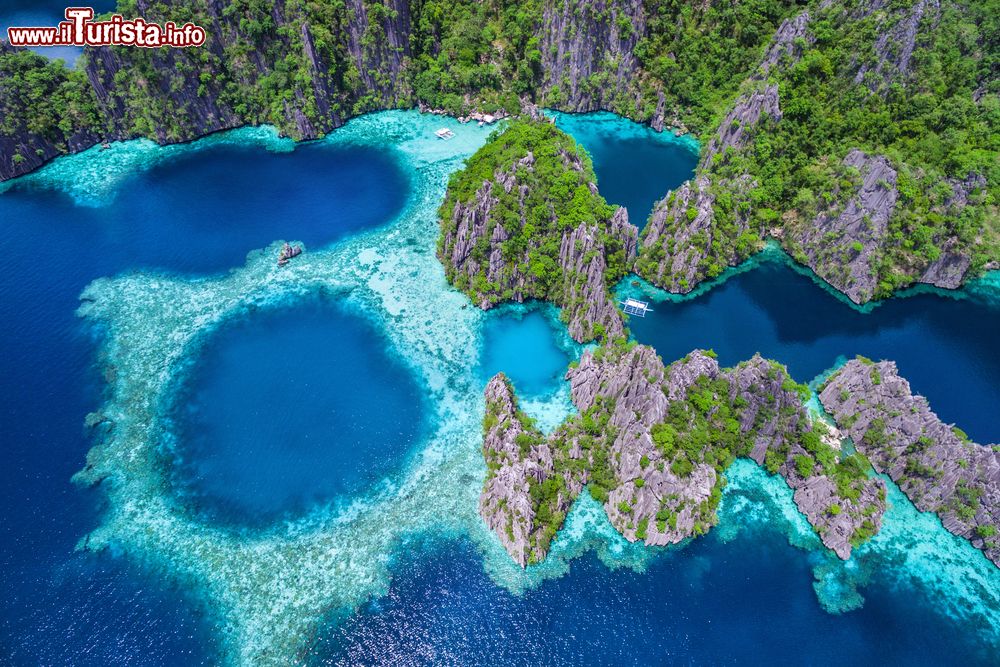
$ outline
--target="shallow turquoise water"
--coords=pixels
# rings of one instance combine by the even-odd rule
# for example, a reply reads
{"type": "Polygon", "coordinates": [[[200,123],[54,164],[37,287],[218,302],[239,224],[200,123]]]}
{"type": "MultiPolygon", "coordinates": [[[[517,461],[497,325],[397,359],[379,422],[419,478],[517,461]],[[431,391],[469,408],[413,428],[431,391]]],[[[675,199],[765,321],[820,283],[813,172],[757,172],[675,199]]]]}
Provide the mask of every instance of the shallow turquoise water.
{"type": "MultiPolygon", "coordinates": [[[[69,481],[83,466],[93,436],[82,428],[85,415],[99,406],[107,385],[94,361],[98,335],[75,315],[81,291],[95,278],[144,268],[189,274],[218,273],[243,262],[248,252],[278,238],[296,238],[319,247],[353,232],[387,223],[400,209],[408,193],[408,179],[390,154],[362,147],[309,145],[290,153],[264,151],[259,136],[269,148],[284,145],[257,130],[230,138],[222,135],[198,144],[155,150],[139,172],[117,179],[110,163],[71,182],[45,176],[67,166],[61,160],[0,194],[0,312],[3,350],[0,360],[0,430],[4,463],[0,468],[0,564],[5,572],[0,591],[0,660],[20,664],[130,665],[215,663],[218,638],[189,594],[105,551],[73,553],[77,542],[97,526],[106,507],[102,491],[81,490],[69,481]]],[[[356,365],[384,355],[377,343],[368,342],[353,349],[356,365]]],[[[382,380],[407,397],[416,392],[414,382],[406,373],[397,387],[392,371],[382,380]]],[[[337,348],[338,332],[329,330],[313,349],[330,357],[337,348]]],[[[105,160],[126,158],[142,141],[93,155],[105,160]]],[[[234,440],[251,422],[242,415],[222,443],[237,448],[234,440]]],[[[267,474],[260,461],[246,459],[248,476],[267,474]]],[[[404,414],[419,417],[418,402],[405,401],[404,414]]],[[[229,398],[236,401],[245,385],[227,386],[229,398]]],[[[250,452],[268,443],[251,440],[239,444],[250,452]]],[[[360,473],[368,463],[352,459],[360,473]]],[[[310,361],[293,356],[300,368],[310,361]]],[[[294,396],[283,395],[282,410],[294,396]]]]}
{"type": "Polygon", "coordinates": [[[497,373],[502,371],[508,376],[520,396],[536,396],[551,392],[558,387],[570,361],[565,332],[555,328],[562,326],[550,309],[524,311],[524,307],[505,307],[492,312],[483,332],[483,347],[480,375],[484,384],[497,373]]]}
{"type": "MultiPolygon", "coordinates": [[[[981,555],[894,494],[884,534],[845,565],[829,558],[796,511],[784,483],[738,462],[726,492],[722,523],[706,538],[667,552],[626,544],[608,525],[596,503],[578,502],[548,562],[525,572],[513,565],[475,513],[481,478],[481,387],[493,369],[506,369],[533,398],[528,407],[557,422],[568,409],[557,366],[573,355],[544,310],[479,312],[447,285],[434,255],[435,213],[449,173],[484,140],[488,130],[393,111],[356,120],[328,140],[281,154],[261,151],[287,145],[253,131],[163,151],[138,144],[115,146],[141,174],[118,181],[116,169],[91,170],[115,151],[60,162],[0,197],[0,216],[10,221],[0,257],[4,346],[18,352],[0,359],[5,464],[0,467],[4,578],[0,590],[0,645],[20,664],[214,664],[221,659],[259,665],[262,656],[306,655],[321,663],[627,664],[762,661],[784,664],[987,662],[997,641],[1000,577],[981,555]],[[412,382],[426,400],[427,430],[377,439],[356,431],[357,458],[314,443],[356,423],[326,409],[339,399],[381,419],[410,409],[412,382]],[[282,272],[274,267],[273,248],[242,263],[247,252],[278,238],[305,239],[308,252],[282,272]],[[232,531],[218,525],[291,509],[295,516],[264,531],[232,531]],[[81,436],[81,419],[99,408],[113,421],[96,443],[81,436]],[[184,453],[178,480],[206,486],[162,486],[164,452],[184,453]],[[319,292],[354,312],[363,307],[377,328],[308,300],[319,292]],[[135,229],[124,224],[145,191],[161,199],[135,229]],[[96,492],[71,487],[67,479],[79,469],[88,481],[102,480],[96,492]],[[171,509],[180,500],[210,514],[206,523],[171,509]],[[116,275],[86,288],[82,321],[72,315],[85,284],[102,275],[116,275]],[[444,123],[456,130],[455,140],[440,143],[431,132],[444,123]],[[164,416],[181,418],[180,429],[163,429],[164,416]],[[177,221],[165,213],[179,206],[190,212],[177,221]],[[349,502],[328,504],[346,488],[349,502]],[[290,443],[303,455],[288,459],[290,443]],[[365,368],[379,375],[359,381],[365,368]]],[[[692,300],[654,304],[657,317],[632,327],[669,361],[695,347],[715,347],[727,364],[758,350],[787,362],[800,380],[883,335],[891,352],[909,345],[934,361],[933,376],[971,404],[977,397],[961,391],[973,366],[997,384],[987,339],[997,306],[984,298],[953,302],[938,295],[893,301],[869,314],[857,313],[814,284],[762,266],[692,300]],[[824,346],[824,331],[836,332],[842,352],[824,346]],[[760,274],[764,288],[738,282],[760,274]]]]}

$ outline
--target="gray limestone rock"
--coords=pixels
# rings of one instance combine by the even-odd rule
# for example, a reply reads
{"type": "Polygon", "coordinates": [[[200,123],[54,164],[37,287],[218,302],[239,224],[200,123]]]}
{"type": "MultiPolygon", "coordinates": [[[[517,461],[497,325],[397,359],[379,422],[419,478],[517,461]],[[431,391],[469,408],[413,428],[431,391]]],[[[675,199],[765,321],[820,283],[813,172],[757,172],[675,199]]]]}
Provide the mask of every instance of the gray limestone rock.
{"type": "Polygon", "coordinates": [[[777,30],[759,67],[758,78],[765,78],[777,65],[788,62],[797,61],[802,51],[800,43],[810,44],[815,40],[808,29],[811,18],[809,10],[798,13],[795,17],[784,20],[777,30]]]}
{"type": "Polygon", "coordinates": [[[869,155],[858,149],[852,149],[842,162],[850,173],[856,174],[859,184],[852,190],[842,190],[839,184],[832,196],[833,203],[821,210],[811,223],[802,222],[786,227],[784,239],[796,258],[801,259],[821,277],[856,303],[863,303],[873,298],[878,283],[875,262],[879,259],[888,231],[888,223],[899,196],[896,186],[897,174],[886,157],[869,155]]]}
{"type": "MultiPolygon", "coordinates": [[[[928,264],[917,281],[948,289],[956,289],[961,286],[973,262],[969,249],[959,242],[957,238],[952,237],[938,242],[941,252],[938,258],[928,264]]],[[[971,173],[964,179],[949,179],[948,183],[952,189],[952,194],[944,204],[943,215],[957,216],[974,195],[986,187],[986,179],[982,174],[971,173]]]]}
{"type": "MultiPolygon", "coordinates": [[[[528,255],[547,239],[539,237],[530,239],[520,261],[514,262],[504,258],[503,247],[511,235],[493,212],[498,203],[498,187],[506,193],[518,192],[522,208],[521,225],[525,224],[524,200],[529,186],[518,181],[518,174],[530,172],[534,167],[534,155],[529,152],[508,168],[499,168],[492,179],[484,182],[469,202],[456,202],[452,215],[453,224],[444,235],[439,255],[451,279],[463,274],[471,282],[484,266],[473,251],[477,247],[485,248],[486,280],[500,289],[487,293],[478,292],[474,300],[479,308],[488,309],[504,301],[522,302],[537,298],[550,298],[564,308],[570,334],[578,341],[590,340],[601,330],[614,339],[625,330],[623,317],[607,285],[608,252],[621,251],[626,262],[630,265],[636,253],[638,229],[629,223],[627,210],[619,206],[605,223],[585,222],[562,233],[559,239],[559,262],[563,283],[557,295],[544,294],[528,270],[528,255]],[[612,239],[615,249],[607,247],[607,239],[612,239]]],[[[577,155],[565,153],[562,158],[567,169],[583,172],[585,167],[577,155]]],[[[596,186],[590,182],[591,191],[597,193],[596,186]]]]}
{"type": "Polygon", "coordinates": [[[709,143],[701,161],[702,165],[712,165],[717,155],[724,158],[729,150],[737,151],[746,147],[749,130],[757,126],[763,116],[777,121],[783,118],[779,103],[778,86],[768,85],[762,88],[746,93],[738,100],[719,126],[709,143]]]}
{"type": "Polygon", "coordinates": [[[930,408],[925,398],[912,393],[909,383],[899,375],[895,363],[886,361],[876,363],[859,358],[847,363],[828,380],[820,394],[823,405],[853,440],[858,450],[864,452],[878,471],[889,475],[920,510],[937,512],[947,530],[969,540],[1000,567],[1000,544],[996,534],[1000,524],[1000,457],[996,445],[985,446],[969,441],[954,426],[944,424],[930,408]]]}
{"type": "Polygon", "coordinates": [[[797,384],[791,382],[783,368],[758,356],[732,369],[721,369],[712,355],[697,350],[666,368],[651,347],[620,344],[585,353],[577,366],[567,372],[572,398],[579,412],[547,438],[533,431],[528,438],[522,422],[517,420],[514,398],[502,374],[491,381],[487,389],[488,415],[483,448],[490,471],[479,506],[484,517],[514,559],[522,565],[543,559],[552,535],[573,500],[588,482],[614,527],[627,539],[653,545],[673,544],[704,533],[716,522],[715,508],[721,493],[718,456],[748,455],[783,477],[795,491],[795,502],[816,529],[823,543],[844,559],[850,555],[852,545],[878,531],[884,509],[885,488],[877,477],[863,477],[842,489],[825,471],[837,469],[835,460],[822,465],[821,458],[837,456],[824,437],[825,429],[808,414],[797,384]],[[705,419],[717,429],[729,428],[713,422],[718,408],[711,405],[726,405],[735,415],[737,451],[718,453],[713,437],[700,454],[687,454],[685,434],[669,424],[684,424],[686,419],[705,419]],[[558,492],[547,501],[544,493],[531,494],[530,487],[543,488],[546,483],[558,492]],[[691,410],[709,410],[700,418],[691,410]]]}
{"type": "MultiPolygon", "coordinates": [[[[646,31],[644,5],[641,0],[557,0],[544,5],[542,27],[539,32],[543,77],[541,88],[542,98],[564,110],[582,112],[611,108],[618,97],[638,98],[636,74],[639,68],[634,49],[646,31]]],[[[659,121],[662,127],[662,109],[659,121]]]]}
{"type": "Polygon", "coordinates": [[[490,470],[480,497],[479,510],[487,525],[497,534],[508,553],[522,566],[543,558],[547,550],[548,542],[542,542],[542,535],[536,522],[538,504],[531,496],[531,485],[543,482],[554,474],[551,452],[543,437],[518,410],[515,396],[507,378],[501,373],[490,380],[485,393],[489,418],[484,433],[483,451],[490,470]],[[522,446],[525,439],[531,443],[522,446]]]}
{"type": "MultiPolygon", "coordinates": [[[[911,61],[920,27],[924,25],[927,31],[932,31],[936,25],[940,12],[940,0],[917,0],[912,6],[888,16],[887,21],[890,25],[881,26],[874,45],[874,60],[860,65],[854,78],[854,83],[867,85],[870,90],[886,93],[891,83],[904,81],[909,75],[911,61]]],[[[872,2],[867,9],[871,12],[881,7],[881,2],[872,2]]]]}

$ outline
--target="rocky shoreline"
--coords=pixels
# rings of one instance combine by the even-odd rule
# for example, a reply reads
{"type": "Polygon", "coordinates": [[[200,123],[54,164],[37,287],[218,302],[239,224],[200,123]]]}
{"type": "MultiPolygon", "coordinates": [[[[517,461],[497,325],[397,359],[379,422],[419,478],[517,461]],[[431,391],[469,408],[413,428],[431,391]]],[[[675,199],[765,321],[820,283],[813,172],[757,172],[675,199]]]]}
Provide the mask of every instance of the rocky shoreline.
{"type": "MultiPolygon", "coordinates": [[[[510,61],[510,45],[486,44],[478,60],[499,79],[483,89],[429,99],[449,79],[446,43],[451,27],[446,17],[427,18],[420,4],[397,0],[381,3],[359,0],[334,5],[277,3],[271,8],[233,12],[215,4],[188,6],[185,0],[171,0],[165,6],[140,2],[136,11],[155,21],[172,12],[187,11],[211,36],[203,50],[88,48],[76,74],[0,42],[0,93],[4,94],[0,135],[0,181],[30,172],[60,154],[82,151],[102,141],[147,137],[166,145],[249,124],[274,123],[281,133],[300,140],[320,137],[358,114],[382,109],[415,107],[477,123],[528,111],[534,102],[567,111],[612,110],[657,128],[684,126],[689,110],[679,109],[643,57],[662,20],[639,0],[563,1],[540,7],[527,28],[533,37],[517,47],[532,64],[526,69],[510,61]],[[509,90],[504,75],[526,76],[522,90],[509,90]],[[27,80],[49,80],[43,90],[23,90],[27,80]],[[438,87],[424,85],[432,73],[438,87]]],[[[974,170],[941,177],[951,190],[916,181],[927,169],[906,165],[896,153],[852,138],[808,157],[816,174],[810,195],[762,202],[761,192],[773,186],[760,175],[770,158],[758,154],[757,140],[797,121],[787,113],[788,79],[818,45],[813,28],[831,23],[874,35],[871,58],[850,63],[833,78],[881,99],[893,85],[911,85],[919,63],[914,50],[948,14],[943,3],[921,1],[882,10],[882,3],[865,0],[848,9],[828,2],[791,16],[791,6],[769,38],[763,35],[731,96],[702,129],[705,148],[694,177],[658,202],[637,244],[636,273],[670,292],[686,293],[757,252],[768,237],[778,240],[793,258],[859,305],[917,281],[951,289],[996,263],[997,232],[986,223],[996,210],[988,195],[987,174],[974,170]]],[[[986,89],[973,95],[975,105],[982,105],[986,89]]]]}
{"type": "Polygon", "coordinates": [[[979,445],[970,441],[959,428],[943,423],[931,409],[924,397],[912,393],[909,383],[899,375],[895,364],[890,361],[873,362],[862,357],[850,361],[832,375],[822,388],[820,398],[825,408],[878,470],[893,479],[919,510],[936,512],[947,530],[968,540],[1000,567],[1000,539],[997,534],[1000,521],[1000,445],[979,445]]]}
{"type": "Polygon", "coordinates": [[[726,468],[738,456],[748,457],[784,479],[795,490],[794,501],[813,526],[824,544],[842,558],[878,531],[885,508],[885,484],[867,474],[867,464],[858,455],[840,456],[824,423],[810,415],[803,402],[805,389],[790,379],[782,367],[758,356],[732,369],[721,369],[711,353],[697,351],[666,367],[651,348],[620,341],[586,354],[567,374],[578,413],[546,438],[518,408],[515,392],[506,377],[499,373],[487,386],[483,450],[489,472],[480,499],[480,513],[514,560],[523,566],[542,561],[572,502],[585,486],[602,503],[613,526],[628,540],[655,545],[674,544],[705,533],[714,525],[726,468]]]}
{"type": "Polygon", "coordinates": [[[590,162],[570,137],[547,122],[519,120],[501,136],[496,138],[472,158],[466,172],[454,176],[441,211],[441,234],[437,251],[449,281],[468,294],[475,304],[484,310],[506,301],[548,300],[561,307],[571,336],[579,342],[623,335],[626,325],[610,289],[629,269],[636,252],[637,228],[629,223],[626,208],[608,206],[599,194],[590,162]],[[479,173],[490,176],[477,182],[479,173]]]}
{"type": "MultiPolygon", "coordinates": [[[[975,260],[982,238],[967,240],[947,225],[924,242],[929,248],[918,254],[909,250],[891,224],[913,214],[907,210],[915,199],[927,197],[931,214],[941,219],[959,219],[974,200],[980,206],[988,183],[982,173],[970,172],[963,177],[945,179],[951,194],[915,194],[912,173],[901,194],[900,158],[866,152],[852,144],[814,165],[816,172],[826,171],[829,183],[813,185],[816,202],[795,203],[759,216],[760,198],[753,195],[763,185],[750,167],[757,158],[755,140],[779,127],[785,114],[776,78],[793,70],[815,39],[811,29],[815,19],[807,10],[781,23],[754,74],[743,84],[743,90],[706,143],[694,177],[657,202],[640,239],[636,273],[671,293],[687,293],[759,251],[767,237],[777,240],[796,261],[812,269],[819,277],[858,305],[890,295],[896,289],[916,282],[954,290],[975,272],[998,267],[998,258],[975,260]]],[[[939,12],[940,4],[921,2],[890,15],[903,50],[896,62],[885,33],[875,41],[876,62],[859,65],[854,81],[884,95],[888,86],[908,80],[915,40],[922,31],[932,30],[935,23],[921,20],[927,12],[939,12]]],[[[849,20],[869,19],[880,4],[863,5],[849,20]]],[[[823,3],[821,13],[830,9],[832,3],[823,3]]]]}

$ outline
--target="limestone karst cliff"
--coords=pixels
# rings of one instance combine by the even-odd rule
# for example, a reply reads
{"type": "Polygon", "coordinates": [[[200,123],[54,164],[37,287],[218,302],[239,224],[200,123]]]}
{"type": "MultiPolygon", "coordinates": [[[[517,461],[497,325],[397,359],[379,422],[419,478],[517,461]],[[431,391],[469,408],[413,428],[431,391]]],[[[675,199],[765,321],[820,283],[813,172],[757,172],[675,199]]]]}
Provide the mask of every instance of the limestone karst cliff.
{"type": "Polygon", "coordinates": [[[803,388],[790,379],[782,367],[758,356],[731,369],[721,369],[712,355],[698,350],[666,367],[651,348],[621,341],[588,353],[567,374],[579,416],[570,419],[545,438],[518,408],[512,385],[501,373],[487,387],[483,450],[489,472],[480,500],[480,513],[514,559],[523,566],[543,559],[571,504],[586,484],[594,498],[603,503],[612,525],[629,540],[654,545],[673,544],[704,533],[714,525],[726,468],[738,456],[748,457],[785,479],[795,491],[794,500],[827,546],[843,558],[879,529],[886,502],[883,482],[867,474],[868,466],[860,456],[840,454],[837,439],[804,406],[803,388]]]}
{"type": "MultiPolygon", "coordinates": [[[[246,124],[270,123],[296,139],[317,138],[361,112],[422,105],[466,116],[471,110],[518,112],[526,102],[572,111],[609,109],[660,128],[693,128],[706,147],[694,178],[664,197],[653,212],[639,245],[638,273],[665,289],[684,293],[756,252],[769,236],[779,241],[798,260],[857,303],[885,297],[916,281],[954,289],[969,277],[1000,265],[1000,220],[992,192],[996,185],[996,130],[995,27],[990,6],[959,0],[882,0],[677,3],[670,0],[532,0],[438,1],[366,0],[261,3],[251,0],[230,3],[130,0],[119,9],[154,20],[194,20],[207,28],[210,40],[200,50],[88,49],[78,72],[0,45],[0,181],[28,172],[60,154],[82,150],[100,141],[145,136],[167,144],[246,124]],[[863,183],[875,171],[888,177],[863,183]]],[[[645,211],[630,211],[633,221],[647,216],[645,211]]]]}
{"type": "Polygon", "coordinates": [[[625,274],[635,254],[637,229],[629,223],[626,209],[608,205],[599,194],[589,159],[571,138],[546,121],[519,120],[470,158],[467,168],[453,177],[441,211],[441,232],[438,251],[449,281],[468,294],[475,304],[485,310],[505,301],[548,300],[560,306],[571,335],[580,342],[607,335],[615,338],[624,332],[624,319],[609,289],[625,274]]]}
{"type": "Polygon", "coordinates": [[[970,441],[961,430],[940,420],[923,397],[912,393],[909,383],[899,375],[895,364],[890,361],[873,362],[862,357],[847,363],[826,382],[820,394],[822,403],[878,471],[889,475],[920,510],[937,512],[947,530],[968,540],[1000,567],[1000,540],[996,537],[1000,523],[1000,456],[997,445],[982,445],[970,441]]]}

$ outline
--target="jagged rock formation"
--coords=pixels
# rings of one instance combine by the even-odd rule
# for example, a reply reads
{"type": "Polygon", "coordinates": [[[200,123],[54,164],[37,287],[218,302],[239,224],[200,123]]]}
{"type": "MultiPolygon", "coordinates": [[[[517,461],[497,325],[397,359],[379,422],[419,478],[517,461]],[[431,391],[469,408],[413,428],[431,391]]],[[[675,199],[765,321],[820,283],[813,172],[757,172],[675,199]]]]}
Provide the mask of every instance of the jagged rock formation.
{"type": "Polygon", "coordinates": [[[703,157],[703,164],[711,164],[716,161],[716,155],[723,160],[729,150],[737,151],[746,146],[750,129],[756,126],[764,115],[773,120],[778,121],[782,118],[777,85],[768,85],[760,89],[751,91],[740,98],[726,116],[709,142],[703,157]]]}
{"type": "MultiPolygon", "coordinates": [[[[874,44],[874,60],[860,65],[854,78],[854,83],[867,85],[870,90],[886,93],[886,89],[892,82],[905,80],[911,72],[910,63],[915,47],[921,21],[928,21],[928,30],[934,30],[940,10],[940,0],[917,0],[912,6],[904,10],[901,18],[895,17],[896,21],[887,29],[880,30],[874,44]]],[[[864,9],[863,15],[868,15],[881,8],[882,2],[870,2],[864,9]]]]}
{"type": "Polygon", "coordinates": [[[801,56],[803,47],[812,44],[814,38],[808,30],[808,26],[811,20],[810,12],[806,10],[801,12],[794,17],[784,20],[774,35],[765,55],[761,61],[758,72],[754,78],[765,79],[770,72],[780,64],[787,64],[798,60],[801,56]]]}
{"type": "Polygon", "coordinates": [[[468,294],[478,306],[486,310],[504,301],[549,300],[561,306],[571,335],[580,342],[607,335],[613,338],[624,333],[623,317],[608,288],[623,276],[635,254],[638,230],[629,223],[626,209],[609,207],[599,195],[590,163],[572,140],[547,122],[519,121],[472,157],[466,170],[454,177],[441,210],[441,234],[438,253],[450,281],[468,294]]]}
{"type": "Polygon", "coordinates": [[[821,277],[856,303],[863,303],[874,297],[877,280],[877,271],[873,263],[880,257],[878,252],[888,233],[888,222],[899,196],[896,188],[897,174],[885,157],[869,155],[855,148],[842,161],[849,174],[859,183],[845,193],[837,185],[832,198],[835,203],[818,214],[811,222],[787,226],[784,235],[785,243],[795,257],[811,268],[821,277]]]}
{"type": "MultiPolygon", "coordinates": [[[[544,5],[540,37],[543,78],[541,85],[541,97],[545,104],[557,106],[568,111],[583,112],[614,108],[616,99],[628,99],[632,106],[637,105],[639,95],[636,85],[636,73],[639,67],[634,51],[637,44],[646,31],[644,7],[642,0],[557,0],[544,5]]],[[[662,107],[653,123],[662,129],[663,113],[662,107]]]]}
{"type": "MultiPolygon", "coordinates": [[[[843,6],[828,1],[781,23],[759,63],[708,142],[693,178],[657,203],[641,238],[636,273],[671,292],[684,293],[752,255],[768,235],[780,240],[790,254],[857,304],[888,296],[896,288],[919,281],[947,288],[957,288],[969,273],[982,270],[1000,246],[995,212],[979,193],[989,185],[979,172],[945,180],[968,195],[948,198],[923,168],[906,164],[910,151],[883,154],[862,152],[850,144],[838,151],[811,145],[801,156],[813,161],[800,173],[798,186],[774,200],[760,195],[776,182],[768,165],[783,152],[781,129],[787,122],[778,91],[786,95],[797,77],[819,77],[845,97],[860,85],[886,99],[893,85],[920,87],[914,68],[921,65],[914,52],[952,9],[939,0],[915,0],[909,4],[867,0],[843,6]],[[858,60],[839,69],[829,60],[810,29],[814,16],[833,24],[850,46],[870,45],[871,52],[859,51],[858,60]],[[859,170],[860,183],[846,183],[845,168],[859,170]],[[773,134],[781,138],[757,148],[754,138],[773,134]],[[811,57],[808,75],[798,65],[807,52],[811,57]],[[907,185],[898,189],[898,178],[907,185]]],[[[803,111],[812,101],[792,101],[792,122],[805,137],[811,113],[803,111]]],[[[884,102],[874,101],[873,108],[884,108],[884,102]]]]}
{"type": "MultiPolygon", "coordinates": [[[[0,133],[0,181],[27,172],[57,154],[81,150],[101,141],[147,136],[163,144],[187,141],[216,131],[265,122],[273,122],[296,139],[316,138],[343,124],[349,117],[368,110],[393,107],[410,97],[404,74],[411,30],[409,3],[405,0],[389,0],[375,8],[371,1],[351,0],[339,5],[301,5],[282,1],[253,8],[234,3],[188,3],[182,0],[159,4],[141,0],[135,5],[140,15],[156,23],[185,16],[205,28],[208,38],[204,46],[196,49],[149,49],[122,47],[88,47],[80,63],[84,77],[38,59],[32,67],[62,79],[65,87],[72,88],[74,101],[83,100],[100,115],[72,113],[39,133],[31,116],[42,102],[24,105],[0,133]]],[[[66,103],[44,115],[65,112],[66,103]]],[[[0,55],[15,51],[8,46],[0,45],[0,55]]],[[[0,90],[6,84],[0,71],[0,90]]]]}
{"type": "MultiPolygon", "coordinates": [[[[533,498],[531,490],[553,476],[552,453],[544,437],[517,406],[517,400],[508,379],[501,373],[491,379],[486,388],[487,417],[484,423],[485,436],[483,448],[490,474],[480,498],[480,512],[489,526],[499,537],[504,547],[516,562],[522,566],[542,560],[552,536],[545,533],[542,522],[538,519],[539,505],[533,498]]],[[[565,512],[569,504],[568,498],[556,500],[557,511],[565,512]]]]}
{"type": "MultiPolygon", "coordinates": [[[[750,228],[746,209],[733,204],[733,198],[742,199],[754,185],[749,175],[721,178],[711,175],[712,167],[725,162],[729,152],[744,149],[751,131],[764,117],[778,122],[782,116],[777,85],[767,85],[744,94],[728,113],[709,142],[699,162],[698,175],[657,203],[643,232],[637,273],[653,283],[675,293],[687,293],[705,278],[715,277],[727,266],[738,263],[760,248],[762,242],[758,234],[750,228]],[[727,189],[729,204],[725,207],[718,207],[713,189],[727,189]]],[[[770,49],[776,62],[779,54],[793,48],[776,41],[770,49]]],[[[782,40],[794,33],[786,32],[782,40]]]]}
{"type": "Polygon", "coordinates": [[[878,531],[885,506],[885,488],[877,478],[867,476],[865,463],[857,456],[840,458],[823,423],[810,417],[803,403],[804,388],[792,381],[782,367],[758,357],[731,369],[721,369],[712,355],[698,350],[666,368],[651,347],[626,344],[623,340],[585,354],[578,366],[569,370],[573,401],[580,412],[545,439],[517,409],[512,388],[501,374],[488,383],[483,448],[489,471],[480,502],[480,512],[515,560],[522,565],[542,560],[570,505],[586,484],[594,498],[603,503],[612,525],[629,540],[654,545],[672,544],[706,532],[716,522],[725,468],[738,456],[747,456],[784,478],[795,491],[795,501],[827,546],[846,559],[853,547],[878,531]]]}
{"type": "Polygon", "coordinates": [[[985,446],[969,441],[955,426],[942,423],[923,397],[912,393],[909,383],[899,376],[895,363],[890,361],[874,362],[860,357],[847,363],[827,381],[820,394],[823,405],[853,440],[858,450],[864,452],[878,471],[889,475],[920,510],[937,512],[947,530],[968,540],[1000,567],[1000,540],[996,537],[1000,522],[1000,456],[997,445],[985,446]]]}
{"type": "MultiPolygon", "coordinates": [[[[957,237],[951,236],[940,240],[940,255],[927,266],[917,281],[948,289],[957,289],[971,269],[972,260],[968,251],[957,237]]],[[[971,173],[964,179],[949,179],[948,183],[952,190],[952,195],[943,203],[942,214],[948,216],[958,216],[970,201],[974,193],[982,192],[986,187],[986,179],[981,174],[971,173]]]]}

